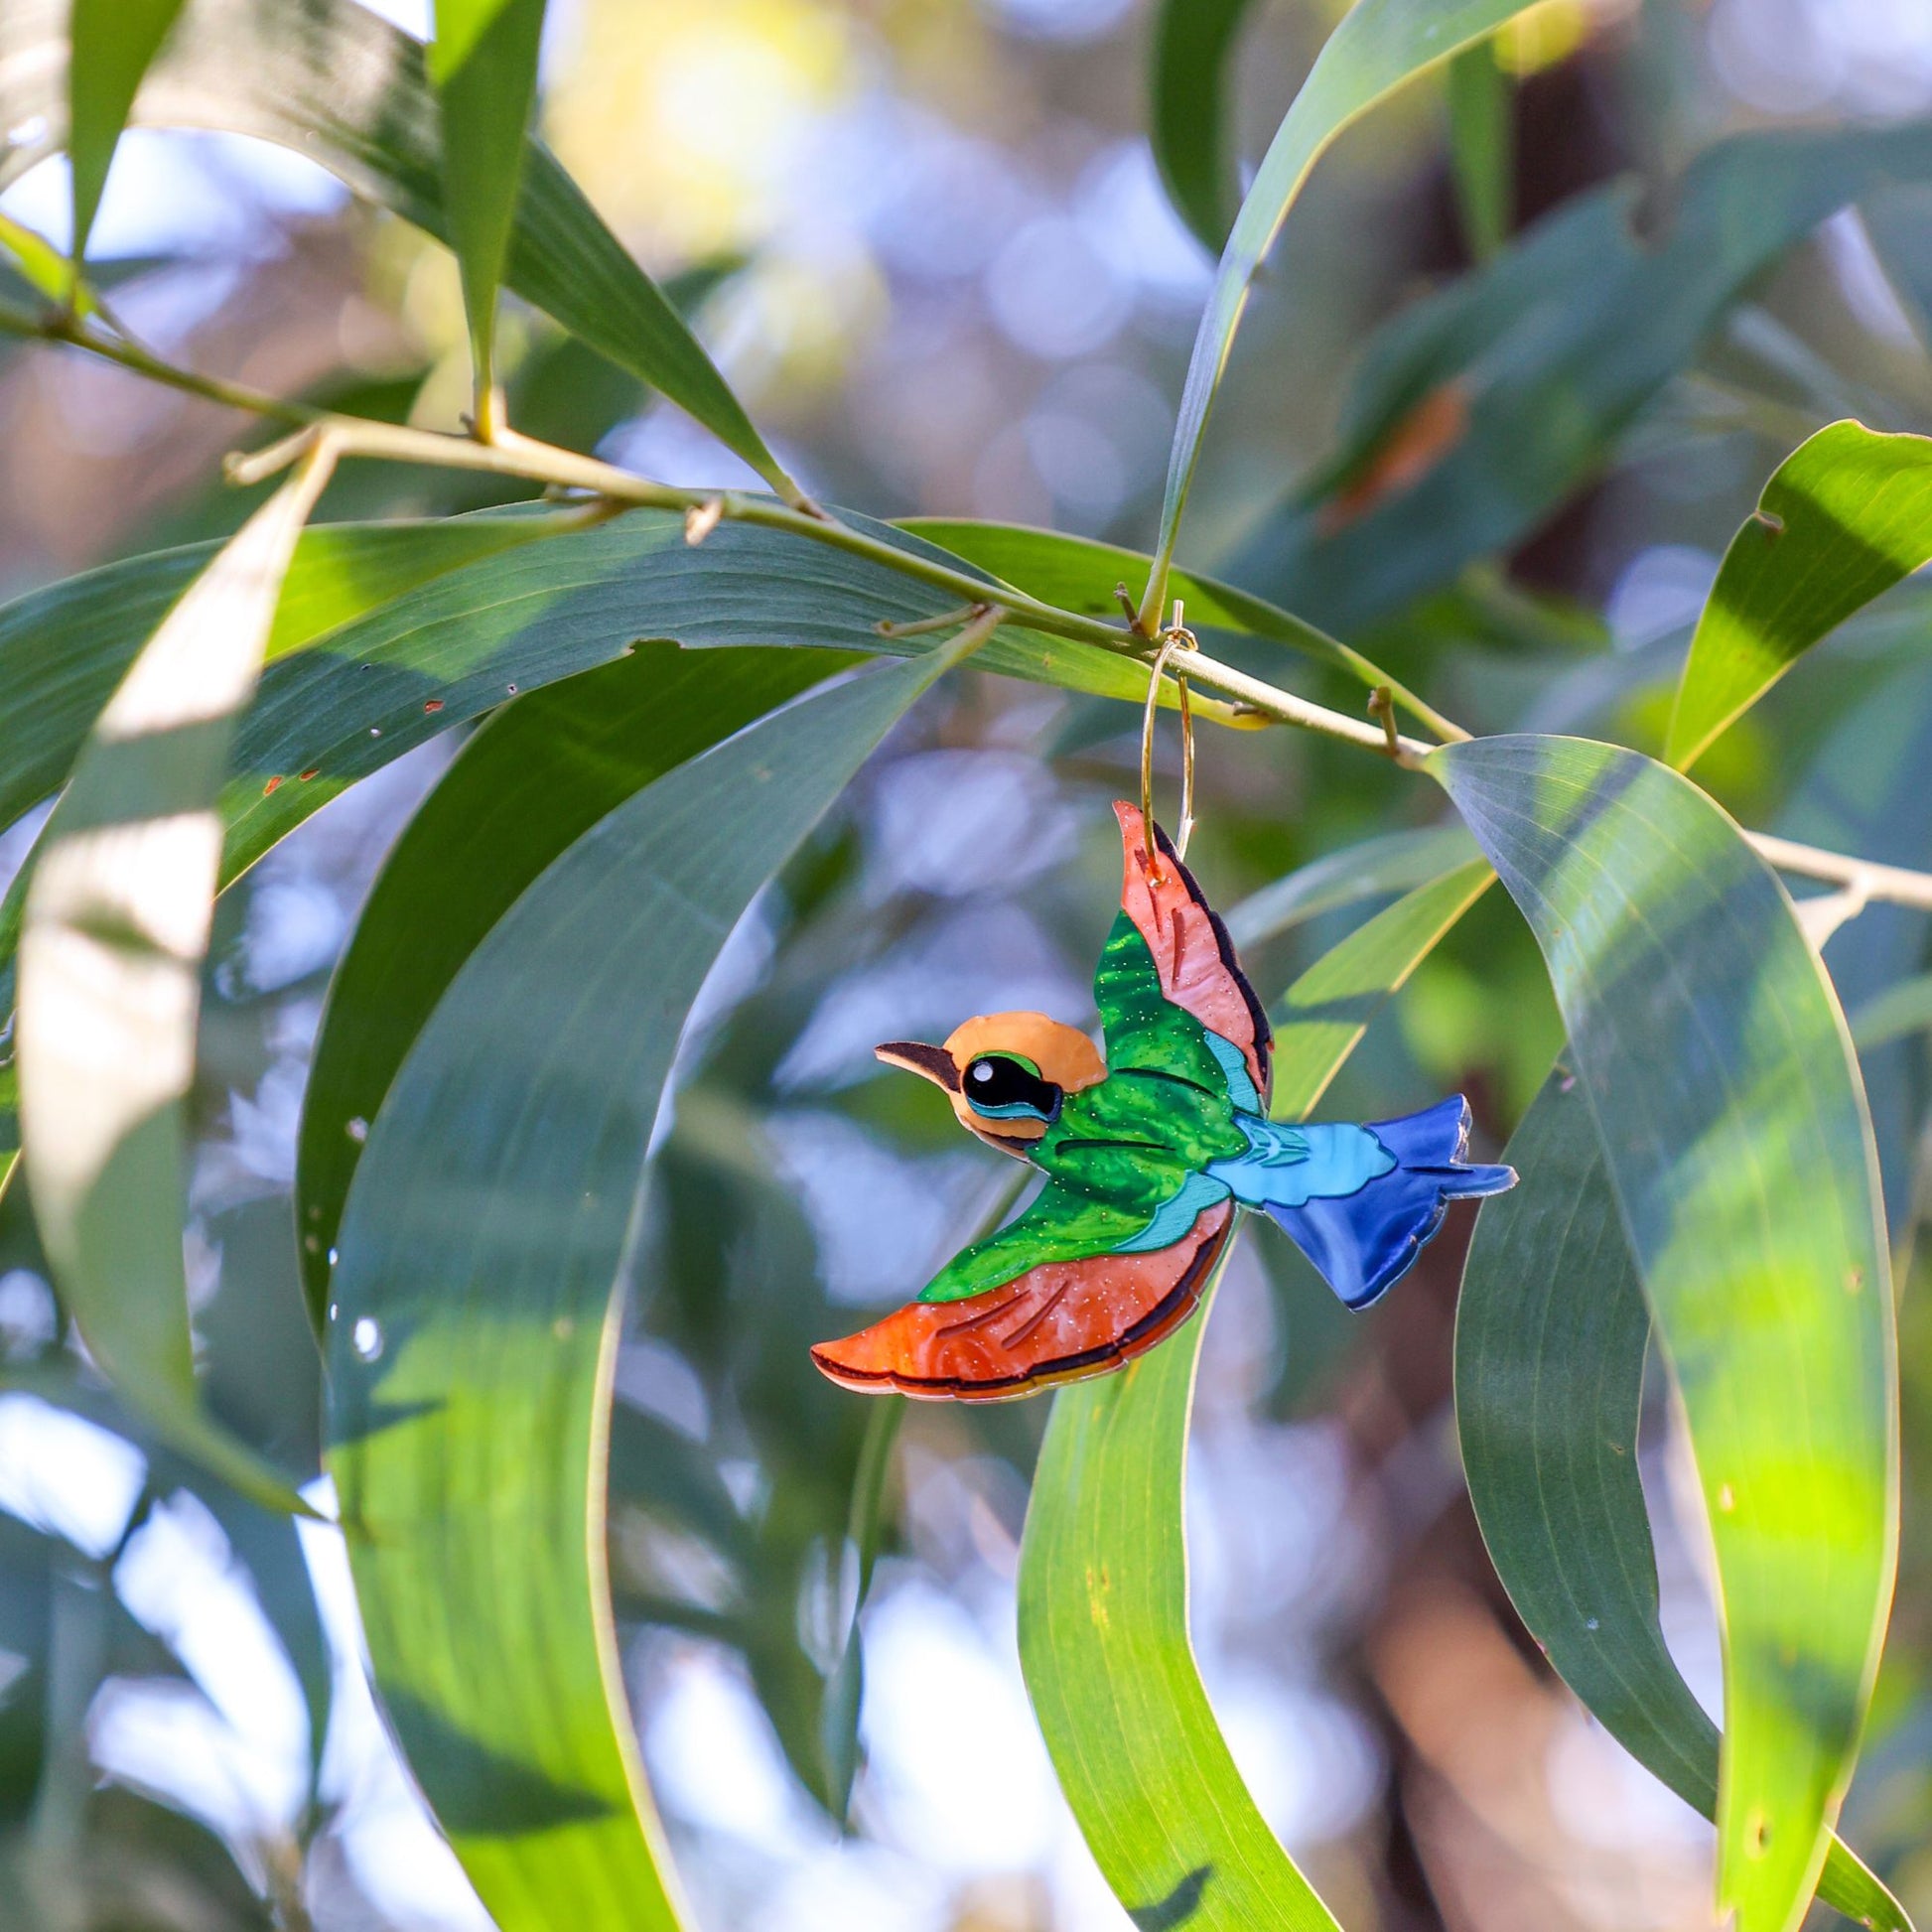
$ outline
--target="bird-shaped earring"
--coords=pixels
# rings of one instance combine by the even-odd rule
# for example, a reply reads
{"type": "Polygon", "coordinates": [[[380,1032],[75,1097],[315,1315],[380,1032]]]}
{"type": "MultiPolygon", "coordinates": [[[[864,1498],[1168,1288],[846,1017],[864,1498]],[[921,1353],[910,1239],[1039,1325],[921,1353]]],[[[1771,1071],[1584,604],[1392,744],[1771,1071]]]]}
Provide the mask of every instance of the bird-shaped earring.
{"type": "Polygon", "coordinates": [[[1368,1124],[1281,1124],[1267,1118],[1273,1037],[1264,1012],[1240,969],[1227,932],[1166,837],[1131,803],[1116,803],[1125,848],[1122,905],[1100,958],[1093,989],[1106,1040],[1105,1058],[1082,1032],[1033,1012],[970,1019],[941,1045],[890,1041],[877,1054],[941,1086],[962,1126],[978,1138],[1042,1170],[1047,1183],[1016,1219],[958,1254],[913,1302],[858,1333],[811,1350],[827,1377],[854,1390],[972,1400],[1011,1398],[1116,1369],[1171,1334],[1194,1309],[1244,1207],[1264,1211],[1286,1230],[1348,1308],[1365,1308],[1398,1280],[1441,1226],[1449,1200],[1491,1195],[1515,1184],[1509,1167],[1464,1164],[1470,1110],[1459,1094],[1402,1119],[1368,1124]]]}

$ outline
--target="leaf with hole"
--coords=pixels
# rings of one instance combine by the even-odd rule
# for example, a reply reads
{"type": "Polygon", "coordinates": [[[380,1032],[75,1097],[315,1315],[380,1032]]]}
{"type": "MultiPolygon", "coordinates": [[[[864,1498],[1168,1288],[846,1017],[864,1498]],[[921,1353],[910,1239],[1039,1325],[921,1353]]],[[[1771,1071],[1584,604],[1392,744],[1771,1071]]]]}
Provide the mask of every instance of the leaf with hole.
{"type": "Polygon", "coordinates": [[[1786,458],[1764,486],[1756,509],[1730,541],[1696,627],[1672,714],[1665,757],[1685,770],[1804,653],[1859,610],[1932,558],[1932,439],[1908,434],[1881,434],[1850,421],[1828,425],[1786,458]]]}

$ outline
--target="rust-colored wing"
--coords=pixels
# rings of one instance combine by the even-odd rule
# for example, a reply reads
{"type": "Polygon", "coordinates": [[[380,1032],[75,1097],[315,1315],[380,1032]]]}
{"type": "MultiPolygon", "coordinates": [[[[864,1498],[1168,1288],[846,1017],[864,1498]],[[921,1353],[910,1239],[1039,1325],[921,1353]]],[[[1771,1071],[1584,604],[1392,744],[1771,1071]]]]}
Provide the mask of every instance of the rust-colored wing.
{"type": "Polygon", "coordinates": [[[1142,811],[1124,800],[1113,805],[1122,831],[1124,868],[1121,907],[1149,946],[1164,997],[1239,1049],[1258,1092],[1265,1100],[1270,1085],[1272,1034],[1265,1012],[1241,971],[1230,936],[1159,826],[1155,826],[1156,858],[1149,862],[1142,811]]]}
{"type": "Polygon", "coordinates": [[[1107,1373],[1160,1342],[1190,1314],[1232,1229],[1232,1205],[1225,1199],[1202,1211],[1182,1240],[1158,1251],[1043,1263],[1002,1286],[960,1301],[911,1303],[851,1337],[814,1347],[812,1358],[823,1373],[845,1387],[868,1392],[898,1392],[920,1399],[998,1400],[1028,1395],[1051,1384],[1107,1373]]]}

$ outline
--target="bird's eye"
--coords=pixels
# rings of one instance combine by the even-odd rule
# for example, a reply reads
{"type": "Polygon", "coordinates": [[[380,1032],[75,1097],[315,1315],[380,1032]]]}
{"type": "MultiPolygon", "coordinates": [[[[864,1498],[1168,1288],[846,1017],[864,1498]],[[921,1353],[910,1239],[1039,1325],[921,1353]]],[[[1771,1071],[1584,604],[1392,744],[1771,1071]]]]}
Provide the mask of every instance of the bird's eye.
{"type": "Polygon", "coordinates": [[[1050,1122],[1057,1116],[1062,1096],[1061,1088],[1041,1078],[1035,1068],[1014,1056],[996,1054],[977,1057],[966,1067],[964,1091],[968,1106],[976,1113],[992,1118],[1030,1117],[1050,1122]]]}

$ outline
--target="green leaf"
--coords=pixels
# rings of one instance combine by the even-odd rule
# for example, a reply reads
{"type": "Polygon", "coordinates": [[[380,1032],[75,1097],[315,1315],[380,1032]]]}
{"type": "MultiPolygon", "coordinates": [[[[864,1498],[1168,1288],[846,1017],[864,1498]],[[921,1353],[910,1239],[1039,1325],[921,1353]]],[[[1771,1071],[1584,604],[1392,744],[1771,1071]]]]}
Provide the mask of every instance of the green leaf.
{"type": "Polygon", "coordinates": [[[1458,577],[1469,562],[1514,548],[1615,458],[1619,439],[1670,379],[1691,361],[1725,311],[1818,222],[1893,179],[1932,176],[1932,120],[1877,127],[1783,129],[1744,133],[1712,145],[1658,198],[1668,210],[1662,234],[1639,234],[1643,185],[1629,176],[1561,204],[1478,271],[1400,311],[1372,337],[1345,402],[1333,456],[1279,508],[1261,519],[1226,574],[1331,631],[1351,637],[1458,577]]]}
{"type": "Polygon", "coordinates": [[[1526,915],[1543,949],[1661,1343],[1681,1394],[1711,1522],[1724,1608],[1726,1718],[1718,1805],[1720,1912],[1735,1910],[1739,1932],[1787,1932],[1808,1903],[1851,1769],[1882,1638],[1896,1554],[1897,1435],[1891,1297],[1870,1131],[1849,1039],[1825,975],[1775,880],[1725,816],[1686,780],[1636,754],[1576,740],[1508,737],[1439,749],[1428,760],[1526,915]]]}
{"type": "Polygon", "coordinates": [[[739,650],[699,653],[656,642],[612,663],[518,698],[487,721],[417,811],[385,861],[332,983],[304,1103],[296,1185],[303,1271],[312,1312],[320,1324],[341,1214],[361,1147],[353,1136],[373,1120],[409,1048],[465,960],[545,867],[626,797],[852,659],[813,651],[739,650]]]}
{"type": "Polygon", "coordinates": [[[181,10],[183,0],[71,0],[71,52],[69,74],[69,103],[72,224],[71,257],[76,266],[85,259],[86,245],[113,157],[141,79],[181,10]]]}
{"type": "MultiPolygon", "coordinates": [[[[137,95],[133,119],[141,125],[231,130],[294,149],[338,176],[348,188],[448,242],[453,236],[444,200],[440,122],[420,44],[351,0],[195,0],[137,95]]],[[[532,140],[525,157],[504,277],[506,284],[606,356],[641,377],[694,417],[789,499],[799,493],[717,369],[664,295],[624,250],[553,156],[532,140]]],[[[16,127],[42,116],[51,130],[43,142],[23,142],[0,157],[1,189],[65,139],[64,58],[68,0],[9,0],[9,59],[0,72],[0,125],[16,127]]]]}
{"type": "Polygon", "coordinates": [[[55,305],[71,302],[76,314],[85,315],[96,312],[98,305],[84,280],[76,275],[73,264],[37,232],[8,215],[0,214],[0,247],[4,249],[14,269],[33,291],[55,305]]]}
{"type": "MultiPolygon", "coordinates": [[[[1089,616],[1112,616],[1121,609],[1117,590],[1151,570],[1153,560],[1144,553],[1090,539],[1033,527],[963,519],[920,517],[901,519],[896,527],[929,541],[1006,583],[1059,609],[1089,616]]],[[[1221,627],[1286,645],[1312,660],[1341,671],[1371,688],[1385,685],[1412,714],[1445,737],[1455,735],[1426,703],[1366,656],[1289,613],[1231,585],[1190,571],[1171,570],[1170,592],[1183,604],[1190,628],[1221,627]]]]}
{"type": "Polygon", "coordinates": [[[496,298],[506,258],[534,101],[545,0],[436,0],[436,37],[427,60],[442,110],[444,197],[451,236],[460,264],[476,377],[480,423],[493,431],[493,346],[496,298]]]}
{"type": "MultiPolygon", "coordinates": [[[[92,723],[150,633],[221,547],[205,543],[116,562],[31,593],[0,608],[0,713],[8,722],[0,747],[0,826],[10,824],[63,783],[92,723]]],[[[264,656],[272,664],[434,577],[525,543],[578,527],[570,514],[517,512],[416,522],[324,525],[303,531],[285,581],[264,656]]]]}
{"type": "MultiPolygon", "coordinates": [[[[1188,1637],[1183,1476],[1193,1382],[1211,1292],[1180,1333],[1119,1372],[1057,1393],[1034,1478],[1018,1580],[1021,1659],[1033,1705],[1064,1792],[1103,1875],[1136,1923],[1216,1932],[1272,1927],[1326,1930],[1337,1924],[1272,1835],[1241,1779],[1207,1701],[1188,1637]]],[[[1478,863],[1453,894],[1438,881],[1368,921],[1293,986],[1277,1026],[1276,1106],[1290,1117],[1310,1109],[1355,1044],[1375,1007],[1397,989],[1493,876],[1478,863]],[[1332,1014],[1334,999],[1348,1001],[1345,1019],[1332,1014]]]]}
{"type": "Polygon", "coordinates": [[[646,1149],[686,1013],[735,923],[884,736],[950,660],[951,649],[907,666],[864,673],[805,698],[666,774],[609,814],[532,885],[466,963],[403,1066],[372,1128],[343,1223],[331,1336],[331,1468],[335,1475],[376,1684],[413,1771],[501,1932],[560,1925],[675,1926],[678,1908],[630,1728],[605,1581],[604,1466],[618,1326],[632,1268],[646,1149]]]}
{"type": "Polygon", "coordinates": [[[1357,0],[1328,40],[1271,143],[1232,226],[1193,345],[1169,466],[1157,554],[1163,568],[1148,589],[1158,608],[1142,608],[1143,623],[1152,627],[1164,609],[1159,579],[1173,548],[1210,411],[1256,272],[1319,155],[1345,127],[1402,84],[1522,11],[1528,0],[1357,0]]]}
{"type": "Polygon", "coordinates": [[[1932,1028],[1932,974],[1923,974],[1899,982],[1876,995],[1853,1014],[1851,1027],[1853,1041],[1862,1051],[1932,1028]]]}
{"type": "MultiPolygon", "coordinates": [[[[487,554],[555,522],[516,513],[421,527],[477,544],[484,559],[382,602],[358,621],[311,631],[409,570],[440,560],[399,533],[393,554],[377,530],[344,533],[354,567],[338,575],[324,546],[288,640],[307,635],[312,646],[270,665],[235,738],[229,778],[221,793],[223,888],[330,799],[423,742],[519,694],[624,656],[643,635],[704,647],[775,644],[918,656],[931,649],[932,635],[882,636],[882,621],[931,619],[955,607],[950,596],[875,562],[753,525],[725,524],[693,548],[678,515],[641,511],[517,553],[487,554]]],[[[19,695],[0,754],[0,805],[22,810],[58,782],[103,695],[204,551],[139,560],[55,587],[0,614],[0,699],[19,695]],[[18,741],[26,773],[16,781],[5,759],[18,741]]],[[[978,653],[978,667],[1142,703],[1147,674],[1138,659],[1006,625],[978,653]]],[[[9,961],[24,881],[0,907],[0,1010],[7,1006],[9,961]]],[[[933,559],[947,554],[918,538],[847,514],[855,526],[933,559]]],[[[0,1105],[0,1149],[8,1132],[0,1105]]]]}
{"type": "Polygon", "coordinates": [[[1225,80],[1233,47],[1253,0],[1162,0],[1151,37],[1149,137],[1154,157],[1177,213],[1212,255],[1220,255],[1239,203],[1225,80]]]}
{"type": "Polygon", "coordinates": [[[327,464],[309,460],[195,581],[146,645],[100,716],[44,837],[21,933],[18,1042],[22,1136],[40,1231],[68,1307],[93,1358],[135,1412],[168,1441],[267,1507],[302,1509],[285,1480],[204,1413],[197,1399],[183,1248],[187,1096],[193,1079],[201,969],[207,945],[221,840],[215,800],[236,716],[255,686],[281,581],[303,524],[327,478],[327,464]]]}
{"type": "Polygon", "coordinates": [[[1238,950],[1257,946],[1326,912],[1430,883],[1476,856],[1474,843],[1459,823],[1378,835],[1313,861],[1235,904],[1226,915],[1227,928],[1238,950]]]}
{"type": "MultiPolygon", "coordinates": [[[[1649,1317],[1582,1084],[1561,1071],[1547,1084],[1509,1146],[1520,1184],[1482,1212],[1456,1304],[1455,1404],[1464,1472],[1485,1543],[1514,1606],[1558,1673],[1608,1731],[1656,1776],[1708,1819],[1716,1816],[1720,1733],[1677,1671],[1661,1629],[1655,1556],[1637,1462],[1638,1425],[1649,1317]]],[[[1910,1932],[1904,1910],[1845,1847],[1833,1843],[1820,1894],[1850,1917],[1889,1932],[1910,1932]]]]}
{"type": "Polygon", "coordinates": [[[1932,558],[1932,438],[1874,432],[1851,420],[1818,431],[1781,463],[1764,487],[1756,510],[1733,536],[1699,621],[1676,697],[1665,754],[1669,763],[1685,770],[1809,648],[1856,612],[1932,558]]]}
{"type": "Polygon", "coordinates": [[[1513,217],[1515,158],[1512,80],[1497,59],[1494,39],[1467,47],[1448,64],[1447,78],[1450,163],[1463,234],[1471,257],[1478,262],[1491,258],[1506,241],[1513,217]]]}

